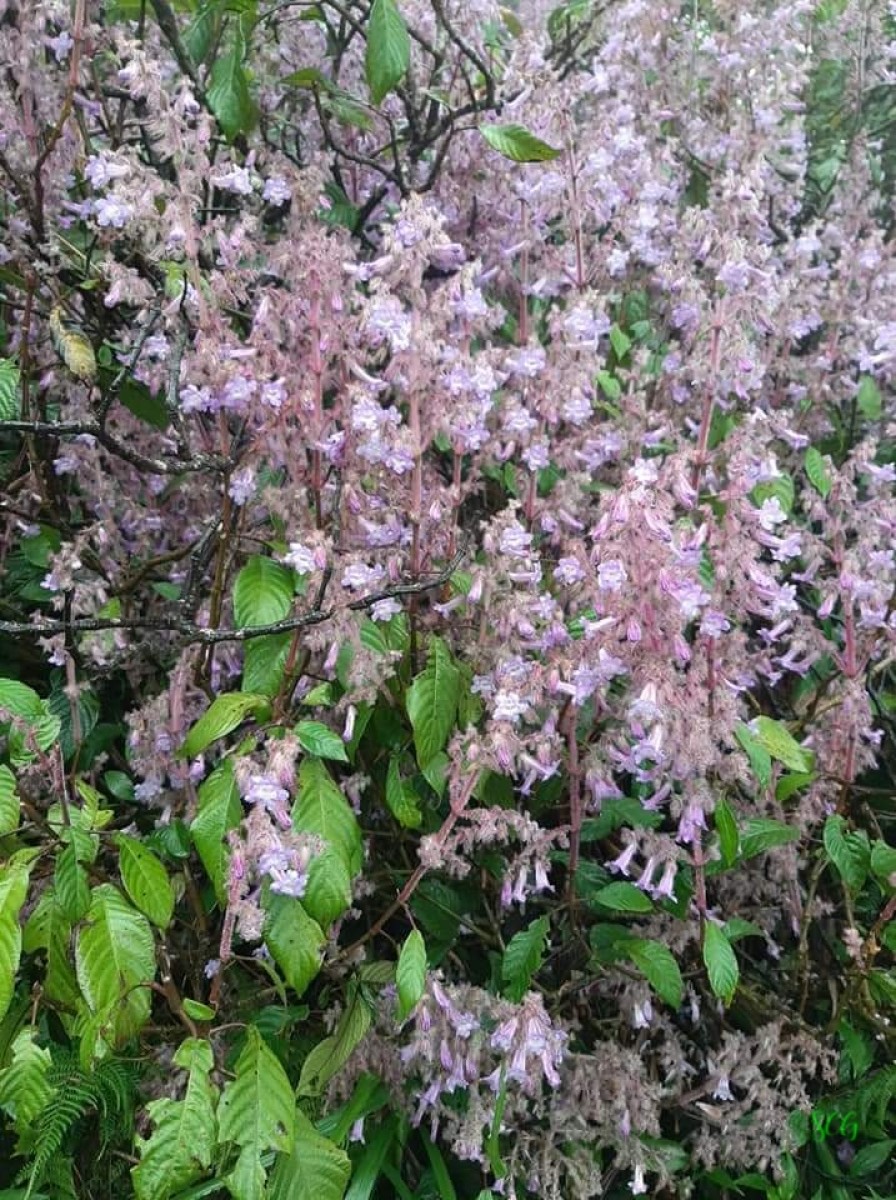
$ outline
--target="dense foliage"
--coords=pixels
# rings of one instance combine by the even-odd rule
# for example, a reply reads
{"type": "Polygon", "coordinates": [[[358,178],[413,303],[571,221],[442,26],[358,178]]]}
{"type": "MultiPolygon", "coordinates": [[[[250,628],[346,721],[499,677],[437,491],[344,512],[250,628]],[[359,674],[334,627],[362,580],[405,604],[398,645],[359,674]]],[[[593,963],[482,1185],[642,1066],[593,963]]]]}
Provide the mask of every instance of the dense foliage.
{"type": "Polygon", "coordinates": [[[896,705],[896,319],[896,13],[881,0],[519,0],[106,0],[0,0],[0,1197],[283,1200],[765,1195],[775,1200],[895,1197],[896,705]]]}

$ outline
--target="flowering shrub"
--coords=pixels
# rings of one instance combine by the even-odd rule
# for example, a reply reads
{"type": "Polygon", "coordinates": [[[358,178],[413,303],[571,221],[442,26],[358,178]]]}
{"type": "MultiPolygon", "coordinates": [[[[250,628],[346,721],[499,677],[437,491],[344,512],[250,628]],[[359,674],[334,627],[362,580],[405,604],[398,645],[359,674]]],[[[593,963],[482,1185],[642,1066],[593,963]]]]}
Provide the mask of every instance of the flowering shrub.
{"type": "Polygon", "coordinates": [[[747,1187],[778,1200],[892,1192],[896,871],[893,803],[896,619],[893,241],[896,15],[859,0],[734,2],[411,0],[257,4],[6,1],[0,25],[2,619],[0,623],[0,1183],[5,1197],[463,1197],[720,1196],[747,1187]],[[853,1113],[838,1138],[812,1133],[810,1114],[853,1113]]]}

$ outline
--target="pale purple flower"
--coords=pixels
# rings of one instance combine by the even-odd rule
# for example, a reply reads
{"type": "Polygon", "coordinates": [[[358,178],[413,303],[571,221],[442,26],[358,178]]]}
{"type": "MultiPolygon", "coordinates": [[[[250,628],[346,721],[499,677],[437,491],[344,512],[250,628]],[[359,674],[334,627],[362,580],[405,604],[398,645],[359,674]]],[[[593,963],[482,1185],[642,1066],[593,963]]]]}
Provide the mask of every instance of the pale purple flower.
{"type": "Polygon", "coordinates": [[[531,549],[532,535],[525,530],[521,524],[514,522],[503,531],[499,542],[500,552],[512,557],[523,558],[527,557],[531,549]]]}
{"type": "Polygon", "coordinates": [[[273,176],[265,182],[262,194],[263,199],[267,202],[278,206],[284,204],[291,199],[292,192],[286,181],[281,176],[273,176]]]}
{"type": "Polygon", "coordinates": [[[395,616],[402,612],[402,607],[399,601],[391,596],[377,601],[372,605],[369,611],[371,620],[375,622],[381,622],[390,620],[395,616]]]}
{"type": "Polygon", "coordinates": [[[255,487],[255,472],[253,468],[247,467],[235,474],[232,478],[227,492],[238,507],[244,506],[254,493],[255,487]]]}
{"type": "Polygon", "coordinates": [[[659,883],[651,888],[652,899],[659,901],[665,899],[674,901],[674,882],[677,871],[677,863],[672,859],[666,861],[659,883]]]}
{"type": "Polygon", "coordinates": [[[492,715],[495,720],[508,720],[515,725],[528,710],[528,703],[515,692],[502,690],[497,692],[492,705],[492,715]]]}
{"type": "Polygon", "coordinates": [[[211,177],[210,181],[214,186],[237,195],[251,195],[253,190],[253,180],[248,169],[234,165],[226,172],[211,177]]]}
{"type": "Polygon", "coordinates": [[[614,873],[619,872],[628,877],[630,873],[630,865],[638,850],[637,842],[631,841],[616,858],[605,864],[608,870],[614,873]]]}
{"type": "Polygon", "coordinates": [[[111,227],[121,229],[133,218],[133,210],[132,206],[114,196],[106,196],[97,199],[94,203],[94,211],[97,222],[101,227],[111,227]]]}
{"type": "Polygon", "coordinates": [[[629,577],[622,562],[618,560],[608,560],[599,564],[598,569],[598,586],[600,590],[614,592],[619,591],[624,585],[629,577]]]}
{"type": "Polygon", "coordinates": [[[280,559],[284,564],[292,567],[301,575],[309,574],[316,569],[316,564],[313,550],[301,542],[291,542],[288,553],[280,559]]]}
{"type": "Polygon", "coordinates": [[[341,585],[356,591],[373,589],[381,584],[385,575],[385,569],[380,565],[368,566],[362,563],[355,563],[347,567],[343,573],[341,585]]]}

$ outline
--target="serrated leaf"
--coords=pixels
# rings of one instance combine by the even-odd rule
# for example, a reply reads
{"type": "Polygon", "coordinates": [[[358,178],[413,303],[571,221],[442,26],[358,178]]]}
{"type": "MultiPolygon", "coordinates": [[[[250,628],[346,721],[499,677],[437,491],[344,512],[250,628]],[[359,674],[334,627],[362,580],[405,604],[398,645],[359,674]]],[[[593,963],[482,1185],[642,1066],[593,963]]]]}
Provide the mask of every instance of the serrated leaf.
{"type": "Polygon", "coordinates": [[[216,697],[206,711],[192,727],[177,754],[182,758],[192,758],[203,752],[211,744],[233,731],[250,716],[265,720],[270,712],[270,702],[268,697],[260,694],[233,692],[216,697]]]}
{"type": "Polygon", "coordinates": [[[22,932],[20,926],[19,915],[27,894],[29,878],[29,868],[21,863],[7,864],[0,876],[0,1020],[5,1016],[13,995],[22,945],[22,932]]]}
{"type": "Polygon", "coordinates": [[[896,891],[896,849],[877,839],[871,844],[870,866],[873,873],[886,890],[896,891]]]}
{"type": "Polygon", "coordinates": [[[291,897],[272,895],[269,902],[264,934],[264,940],[273,958],[290,987],[300,997],[319,972],[322,962],[326,936],[318,923],[307,914],[301,902],[291,897]]]}
{"type": "Polygon", "coordinates": [[[479,131],[488,144],[504,157],[512,161],[522,163],[544,162],[557,158],[562,151],[551,146],[519,124],[479,125],[479,131]]]}
{"type": "Polygon", "coordinates": [[[734,951],[721,928],[709,921],[704,929],[703,959],[707,969],[710,985],[714,994],[726,1004],[730,1004],[736,990],[739,977],[739,969],[734,951]]]}
{"type": "Polygon", "coordinates": [[[736,821],[733,813],[726,801],[721,800],[717,803],[714,815],[714,822],[719,838],[723,862],[729,867],[736,861],[739,847],[739,835],[736,821]]]}
{"type": "Polygon", "coordinates": [[[529,988],[533,977],[541,967],[548,940],[550,924],[548,917],[541,917],[513,936],[505,949],[502,962],[502,978],[505,984],[504,991],[510,1000],[519,1003],[529,988]]]}
{"type": "Polygon", "coordinates": [[[603,907],[620,912],[642,913],[653,912],[654,906],[649,897],[632,883],[620,881],[609,884],[594,893],[590,899],[603,907]]]}
{"type": "Polygon", "coordinates": [[[43,702],[36,692],[30,687],[15,680],[0,677],[0,709],[8,710],[11,715],[33,722],[45,715],[45,707],[43,702]]]}
{"type": "Polygon", "coordinates": [[[0,837],[4,836],[15,831],[18,827],[20,818],[20,800],[17,790],[16,777],[6,764],[0,764],[0,837]]]}
{"type": "Polygon", "coordinates": [[[129,904],[115,886],[104,884],[93,889],[90,907],[76,940],[75,959],[77,979],[82,993],[91,1011],[102,1017],[109,1030],[103,1034],[103,1041],[120,1043],[137,1033],[148,1018],[150,1010],[150,990],[144,985],[155,979],[156,966],[153,936],[146,918],[129,904]]]}
{"type": "Polygon", "coordinates": [[[174,1057],[175,1065],[189,1072],[183,1100],[157,1099],[146,1106],[146,1113],[155,1126],[150,1137],[136,1139],[141,1162],[131,1170],[136,1200],[166,1200],[200,1178],[211,1164],[217,1137],[215,1109],[216,1092],[208,1077],[215,1063],[210,1045],[204,1040],[189,1038],[178,1049],[174,1057]]]}
{"type": "Polygon", "coordinates": [[[298,723],[295,730],[300,745],[308,753],[313,754],[321,758],[345,762],[349,761],[342,738],[327,726],[320,722],[305,720],[298,723]]]}
{"type": "Polygon", "coordinates": [[[346,861],[338,850],[329,846],[313,857],[308,869],[308,879],[302,902],[307,912],[323,929],[327,929],[347,911],[351,901],[351,877],[346,861]]]}
{"type": "Polygon", "coordinates": [[[291,611],[294,594],[294,571],[271,559],[260,555],[249,559],[236,578],[233,589],[234,616],[237,628],[249,628],[274,624],[285,619],[291,611]]]}
{"type": "Polygon", "coordinates": [[[56,899],[64,917],[72,924],[80,921],[90,907],[91,897],[86,872],[77,859],[75,842],[71,842],[57,857],[54,880],[56,899]]]}
{"type": "Polygon", "coordinates": [[[426,976],[426,949],[423,935],[417,930],[413,930],[408,936],[403,945],[399,955],[395,976],[399,1002],[397,1016],[398,1022],[403,1022],[418,1003],[423,994],[426,976]]]}
{"type": "Polygon", "coordinates": [[[231,142],[239,135],[249,132],[254,125],[256,113],[243,63],[245,50],[242,36],[236,36],[229,51],[216,60],[212,69],[206,94],[208,104],[215,116],[226,138],[231,142]]]}
{"type": "Polygon", "coordinates": [[[371,1013],[358,988],[354,988],[335,1032],[312,1049],[303,1065],[296,1094],[301,1097],[320,1095],[328,1082],[342,1067],[365,1036],[371,1024],[371,1013]]]}
{"type": "Polygon", "coordinates": [[[254,1025],[249,1025],[246,1031],[246,1041],[235,1068],[236,1077],[224,1088],[218,1108],[219,1143],[232,1142],[241,1149],[237,1164],[227,1181],[235,1200],[263,1200],[265,1175],[261,1160],[268,1151],[290,1152],[295,1138],[295,1099],[288,1077],[279,1060],[269,1048],[254,1025]]]}
{"type": "Polygon", "coordinates": [[[206,871],[214,887],[219,904],[225,904],[230,855],[227,839],[228,832],[238,826],[242,818],[242,808],[230,758],[225,759],[198,788],[199,810],[190,827],[190,835],[206,871]]]}
{"type": "Polygon", "coordinates": [[[295,1141],[290,1155],[279,1155],[272,1172],[268,1192],[269,1200],[342,1200],[351,1174],[351,1163],[345,1151],[318,1132],[304,1114],[300,1110],[296,1115],[295,1141]]]}
{"type": "Polygon", "coordinates": [[[292,638],[291,633],[285,632],[280,634],[273,634],[253,638],[246,644],[243,659],[242,690],[271,697],[276,695],[283,681],[284,670],[292,638]]]}
{"type": "Polygon", "coordinates": [[[423,819],[417,798],[412,789],[401,781],[398,757],[394,755],[390,760],[387,773],[385,794],[387,806],[392,814],[403,828],[416,829],[420,827],[423,819]]]}
{"type": "Polygon", "coordinates": [[[805,773],[812,771],[812,758],[810,753],[801,747],[781,722],[765,716],[760,716],[755,721],[756,738],[760,744],[774,760],[779,761],[791,771],[805,773]]]}
{"type": "Polygon", "coordinates": [[[119,850],[119,869],[125,890],[132,901],[156,926],[163,930],[167,929],[173,915],[175,899],[174,892],[166,871],[159,859],[138,840],[120,834],[116,839],[119,850]]]}
{"type": "Polygon", "coordinates": [[[750,818],[745,824],[741,839],[741,852],[744,859],[750,858],[771,848],[793,842],[799,838],[801,832],[796,827],[790,826],[770,818],[750,818]]]}
{"type": "Polygon", "coordinates": [[[19,419],[20,413],[20,371],[10,359],[0,359],[0,421],[11,421],[19,419]]]}
{"type": "Polygon", "coordinates": [[[815,447],[809,447],[806,452],[804,463],[806,474],[811,484],[824,500],[831,491],[831,482],[827,464],[823,456],[815,447]]]}
{"type": "Polygon", "coordinates": [[[662,999],[672,1008],[677,1010],[682,1004],[684,989],[683,979],[676,960],[668,948],[661,943],[653,940],[638,939],[625,944],[625,952],[634,964],[641,970],[648,982],[662,999]]]}
{"type": "Polygon", "coordinates": [[[752,769],[762,790],[766,789],[769,785],[771,780],[771,757],[767,750],[761,744],[746,725],[740,724],[735,729],[735,736],[748,757],[752,769]]]}
{"type": "Polygon", "coordinates": [[[195,1021],[204,1022],[210,1022],[216,1017],[216,1009],[204,1003],[195,1000],[191,998],[185,997],[182,1002],[184,1013],[195,1021]]]}
{"type": "Polygon", "coordinates": [[[31,1028],[19,1030],[12,1045],[9,1066],[0,1072],[0,1106],[13,1120],[17,1133],[21,1136],[27,1133],[31,1124],[51,1098],[55,1090],[47,1075],[52,1066],[52,1057],[48,1049],[38,1046],[31,1028]]]}
{"type": "Polygon", "coordinates": [[[71,924],[65,917],[56,900],[54,892],[52,888],[44,892],[26,923],[23,935],[23,948],[27,954],[43,949],[46,953],[46,968],[43,981],[43,988],[47,999],[63,1008],[73,1010],[81,998],[72,962],[73,956],[71,952],[71,924]]]}
{"type": "Polygon", "coordinates": [[[894,1151],[896,1147],[896,1139],[885,1139],[866,1146],[859,1150],[849,1167],[849,1172],[851,1177],[866,1175],[878,1171],[887,1164],[892,1164],[894,1151]]]}
{"type": "Polygon", "coordinates": [[[867,834],[863,831],[848,831],[845,819],[837,814],[827,818],[823,833],[823,843],[829,857],[837,869],[844,882],[851,891],[858,892],[865,882],[870,866],[870,848],[867,834]]]}
{"type": "Polygon", "coordinates": [[[406,698],[407,710],[413,730],[418,763],[423,768],[443,749],[455,724],[462,677],[442,639],[434,638],[431,644],[427,666],[416,678],[408,689],[406,698]]]}
{"type": "Polygon", "coordinates": [[[343,858],[351,877],[360,870],[362,853],[361,833],[356,816],[340,790],[332,779],[324,763],[318,758],[306,758],[301,763],[298,775],[298,797],[292,811],[293,823],[297,831],[318,834],[343,858]]]}
{"type": "Polygon", "coordinates": [[[395,0],[374,0],[369,16],[365,61],[365,73],[373,104],[379,104],[400,81],[406,73],[410,64],[410,37],[395,0]]]}

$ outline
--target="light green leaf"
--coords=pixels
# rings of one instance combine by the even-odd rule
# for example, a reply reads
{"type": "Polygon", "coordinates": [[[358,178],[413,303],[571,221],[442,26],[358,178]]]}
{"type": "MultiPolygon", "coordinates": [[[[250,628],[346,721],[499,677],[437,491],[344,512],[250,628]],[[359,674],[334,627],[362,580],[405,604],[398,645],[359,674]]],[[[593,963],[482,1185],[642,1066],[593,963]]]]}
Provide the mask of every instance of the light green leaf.
{"type": "Polygon", "coordinates": [[[267,696],[259,694],[235,692],[217,696],[206,711],[193,726],[178,752],[180,758],[192,758],[203,752],[211,744],[233,731],[251,715],[263,721],[270,715],[270,702],[267,696]]]}
{"type": "Polygon", "coordinates": [[[413,729],[418,763],[422,769],[443,749],[455,724],[460,691],[461,675],[442,639],[433,638],[426,668],[413,682],[407,692],[407,711],[413,729]]]}
{"type": "Polygon", "coordinates": [[[56,899],[63,915],[71,924],[80,921],[90,906],[91,898],[86,872],[79,862],[76,853],[76,845],[73,841],[57,857],[54,880],[56,899]]]}
{"type": "Polygon", "coordinates": [[[620,881],[609,884],[596,892],[590,899],[603,907],[622,912],[641,913],[653,912],[654,906],[649,897],[632,883],[620,881]]]}
{"type": "Polygon", "coordinates": [[[642,972],[647,980],[661,998],[672,1008],[677,1010],[682,1004],[684,989],[683,980],[676,960],[667,947],[658,941],[642,939],[638,939],[624,944],[625,952],[631,960],[642,972]]]}
{"type": "Polygon", "coordinates": [[[877,839],[871,844],[870,866],[873,873],[886,890],[891,892],[896,891],[896,849],[877,839]]]}
{"type": "Polygon", "coordinates": [[[107,883],[93,889],[90,908],[77,937],[75,955],[77,979],[83,995],[91,1011],[106,1018],[109,1028],[103,1035],[104,1041],[121,1043],[138,1032],[148,1018],[151,1005],[150,989],[142,985],[154,980],[156,972],[155,950],[152,932],[144,916],[129,905],[117,888],[107,883]]]}
{"type": "Polygon", "coordinates": [[[65,917],[56,899],[54,891],[51,887],[43,893],[25,926],[23,938],[23,948],[27,954],[43,949],[46,953],[46,967],[43,983],[44,992],[48,1000],[64,1008],[74,1009],[80,1000],[80,993],[72,963],[71,942],[71,924],[65,917]]]}
{"type": "Polygon", "coordinates": [[[804,466],[809,481],[823,499],[827,498],[831,489],[831,482],[827,462],[817,448],[810,446],[805,453],[804,466]]]}
{"type": "Polygon", "coordinates": [[[864,375],[860,380],[856,396],[857,407],[864,417],[869,420],[878,420],[882,416],[883,410],[882,396],[879,387],[872,376],[864,375]]]}
{"type": "Polygon", "coordinates": [[[741,852],[744,859],[752,857],[773,847],[790,843],[798,839],[800,834],[798,829],[770,818],[751,818],[746,822],[741,839],[741,852]]]}
{"type": "Polygon", "coordinates": [[[302,1112],[297,1111],[295,1141],[289,1156],[278,1156],[271,1177],[268,1193],[269,1200],[342,1200],[351,1174],[351,1163],[346,1153],[318,1132],[302,1112]]]}
{"type": "Polygon", "coordinates": [[[272,895],[269,902],[264,934],[264,940],[273,958],[290,987],[301,996],[320,970],[326,937],[322,929],[305,911],[301,902],[291,897],[272,895]]]}
{"type": "Polygon", "coordinates": [[[161,861],[138,840],[124,835],[119,835],[116,840],[119,848],[119,867],[124,888],[133,903],[157,926],[163,930],[167,928],[173,915],[175,899],[171,882],[161,861]]]}
{"type": "Polygon", "coordinates": [[[399,1000],[397,1018],[402,1023],[418,1003],[423,994],[426,975],[426,949],[424,939],[421,933],[415,929],[409,934],[400,951],[395,976],[399,1000]]]}
{"type": "Polygon", "coordinates": [[[227,139],[232,142],[238,135],[249,132],[255,123],[256,109],[250,93],[248,80],[243,64],[245,49],[243,37],[237,34],[229,51],[216,60],[212,69],[206,95],[208,103],[227,139]]]}
{"type": "Polygon", "coordinates": [[[19,391],[20,377],[20,371],[10,359],[0,359],[0,421],[9,421],[18,420],[20,415],[20,395],[19,391]]]}
{"type": "Polygon", "coordinates": [[[387,773],[385,797],[387,805],[392,814],[403,828],[416,829],[420,827],[423,819],[418,800],[412,789],[403,783],[400,776],[399,761],[397,756],[391,757],[387,773]]]}
{"type": "Polygon", "coordinates": [[[238,826],[242,818],[242,808],[230,758],[225,759],[198,788],[199,810],[190,827],[190,835],[207,873],[212,882],[219,905],[225,903],[230,854],[227,839],[228,832],[238,826]]]}
{"type": "Polygon", "coordinates": [[[308,882],[301,900],[309,915],[324,929],[328,929],[330,925],[345,913],[351,902],[351,878],[346,861],[337,849],[328,846],[323,852],[314,856],[308,868],[308,882]]]}
{"type": "Polygon", "coordinates": [[[536,136],[519,124],[492,125],[479,125],[479,131],[490,146],[503,156],[511,161],[528,163],[548,161],[557,158],[561,152],[536,136]]]}
{"type": "Polygon", "coordinates": [[[371,1014],[359,988],[350,989],[349,1001],[335,1032],[312,1049],[303,1065],[297,1090],[297,1096],[319,1096],[330,1079],[340,1070],[363,1039],[371,1023],[371,1014]]]}
{"type": "Polygon", "coordinates": [[[0,1020],[5,1016],[13,995],[22,945],[22,934],[18,917],[27,895],[29,876],[29,868],[20,862],[7,864],[0,874],[0,1020]]]}
{"type": "Polygon", "coordinates": [[[183,1100],[158,1099],[149,1103],[145,1109],[155,1128],[149,1138],[136,1138],[141,1162],[131,1170],[136,1200],[166,1200],[200,1178],[211,1164],[216,1141],[215,1090],[208,1077],[215,1063],[210,1045],[204,1040],[188,1038],[178,1049],[174,1057],[175,1065],[189,1072],[183,1100]]]}
{"type": "Polygon", "coordinates": [[[203,1022],[209,1022],[213,1020],[217,1014],[214,1008],[204,1003],[200,1002],[185,996],[182,1002],[185,1014],[196,1021],[203,1022]]]}
{"type": "Polygon", "coordinates": [[[356,816],[340,790],[332,779],[324,763],[318,758],[305,758],[300,765],[298,779],[298,796],[292,812],[293,824],[298,831],[318,834],[343,858],[351,876],[357,874],[361,867],[362,851],[361,833],[356,816]]]}
{"type": "Polygon", "coordinates": [[[0,709],[5,709],[13,716],[33,722],[45,715],[46,711],[44,703],[34,690],[16,680],[1,678],[0,683],[0,709]]]}
{"type": "Polygon", "coordinates": [[[270,697],[276,694],[281,685],[291,642],[291,633],[285,632],[278,634],[271,634],[251,639],[245,646],[243,661],[242,689],[247,692],[264,695],[270,697]]]}
{"type": "Polygon", "coordinates": [[[321,758],[345,762],[349,761],[342,738],[338,734],[322,723],[309,720],[304,720],[299,722],[295,729],[300,744],[305,751],[321,758]]]}
{"type": "Polygon", "coordinates": [[[790,770],[803,773],[812,771],[812,755],[802,748],[781,722],[765,716],[759,716],[755,723],[757,740],[772,758],[784,764],[790,770]]]}
{"type": "Polygon", "coordinates": [[[870,847],[867,834],[863,831],[848,831],[844,817],[837,815],[827,818],[823,833],[823,843],[829,857],[837,869],[844,882],[851,891],[858,892],[865,882],[870,866],[870,847]]]}
{"type": "Polygon", "coordinates": [[[610,341],[617,360],[623,359],[631,348],[632,341],[619,326],[614,324],[610,330],[610,341]]]}
{"type": "Polygon", "coordinates": [[[769,785],[771,780],[771,757],[768,751],[761,744],[746,725],[740,724],[735,729],[735,736],[748,757],[752,769],[762,790],[766,789],[769,785]]]}
{"type": "Polygon", "coordinates": [[[736,861],[739,844],[739,835],[736,821],[733,813],[726,801],[721,800],[717,803],[714,815],[714,822],[719,838],[722,857],[725,866],[730,867],[736,861]]]}
{"type": "Polygon", "coordinates": [[[541,917],[531,923],[527,928],[516,933],[511,939],[504,952],[501,971],[505,986],[503,990],[510,1000],[519,1003],[529,988],[533,977],[541,967],[547,945],[550,923],[548,917],[541,917]]]}
{"type": "Polygon", "coordinates": [[[270,625],[285,619],[291,611],[294,593],[294,571],[270,558],[258,555],[251,558],[237,575],[233,590],[234,614],[237,628],[246,628],[270,625]]]}
{"type": "Polygon", "coordinates": [[[0,837],[13,832],[18,828],[20,816],[20,801],[17,789],[15,776],[8,766],[0,763],[0,837]]]}
{"type": "Polygon", "coordinates": [[[226,1085],[218,1105],[219,1143],[231,1142],[240,1148],[239,1160],[227,1183],[236,1200],[262,1200],[264,1193],[264,1171],[260,1159],[269,1151],[292,1152],[295,1135],[295,1102],[292,1088],[283,1066],[264,1041],[255,1025],[249,1025],[246,1032],[246,1042],[235,1068],[236,1078],[226,1085]]]}
{"type": "Polygon", "coordinates": [[[13,1120],[17,1133],[21,1136],[27,1134],[32,1123],[51,1098],[56,1089],[46,1077],[52,1065],[52,1059],[49,1049],[40,1047],[36,1044],[33,1029],[27,1028],[19,1031],[12,1045],[10,1065],[0,1073],[0,1106],[13,1120]]]}
{"type": "Polygon", "coordinates": [[[365,60],[365,73],[373,104],[379,104],[406,74],[410,64],[410,40],[408,32],[395,0],[374,0],[370,13],[365,60]]]}
{"type": "Polygon", "coordinates": [[[721,928],[711,922],[707,922],[704,933],[703,957],[708,973],[710,985],[714,994],[726,1004],[730,1004],[736,990],[739,977],[739,970],[735,953],[721,928]]]}

